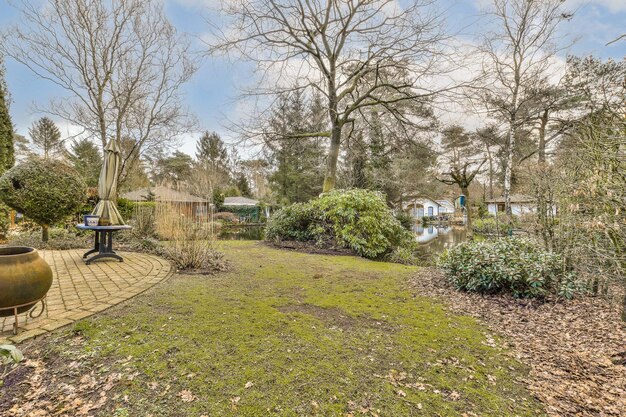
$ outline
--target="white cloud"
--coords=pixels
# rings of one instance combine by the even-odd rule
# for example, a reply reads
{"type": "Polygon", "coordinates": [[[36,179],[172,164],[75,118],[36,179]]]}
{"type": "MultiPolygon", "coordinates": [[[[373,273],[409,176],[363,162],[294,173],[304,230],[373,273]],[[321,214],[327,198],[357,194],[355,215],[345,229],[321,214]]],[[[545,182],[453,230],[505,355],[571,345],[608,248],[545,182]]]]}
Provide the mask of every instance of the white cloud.
{"type": "Polygon", "coordinates": [[[567,0],[565,4],[566,7],[575,8],[589,6],[600,6],[605,8],[612,12],[626,12],[626,0],[567,0]]]}

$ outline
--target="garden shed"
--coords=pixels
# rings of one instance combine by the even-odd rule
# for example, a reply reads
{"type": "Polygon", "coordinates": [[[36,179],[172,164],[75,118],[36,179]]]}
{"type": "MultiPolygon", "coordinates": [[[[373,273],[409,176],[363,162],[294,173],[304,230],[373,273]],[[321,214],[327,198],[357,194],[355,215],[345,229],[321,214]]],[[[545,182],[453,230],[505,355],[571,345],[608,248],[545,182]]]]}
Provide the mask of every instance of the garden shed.
{"type": "Polygon", "coordinates": [[[223,211],[231,212],[239,216],[240,220],[248,223],[253,222],[259,222],[261,215],[261,207],[259,201],[251,198],[239,196],[233,197],[225,197],[223,204],[223,211]]]}
{"type": "Polygon", "coordinates": [[[146,202],[153,201],[157,204],[162,203],[166,203],[175,206],[180,213],[190,218],[203,218],[208,215],[212,204],[209,200],[192,194],[188,192],[176,190],[163,186],[156,186],[139,189],[122,194],[121,197],[134,202],[146,202]]]}

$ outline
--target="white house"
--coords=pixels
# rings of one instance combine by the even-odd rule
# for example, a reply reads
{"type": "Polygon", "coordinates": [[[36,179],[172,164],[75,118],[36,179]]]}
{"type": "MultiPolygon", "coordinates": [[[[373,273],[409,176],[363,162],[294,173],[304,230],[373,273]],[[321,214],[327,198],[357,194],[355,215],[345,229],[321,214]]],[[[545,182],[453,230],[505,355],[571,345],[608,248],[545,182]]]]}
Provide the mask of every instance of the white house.
{"type": "Polygon", "coordinates": [[[436,200],[436,202],[439,206],[439,214],[442,215],[453,216],[455,212],[455,208],[454,203],[448,200],[436,200]]]}
{"type": "MultiPolygon", "coordinates": [[[[512,214],[517,216],[536,212],[537,208],[535,199],[532,197],[520,194],[512,194],[510,197],[512,214]]],[[[493,215],[505,213],[505,200],[503,196],[486,200],[489,214],[493,215]]]]}
{"type": "Polygon", "coordinates": [[[437,216],[440,214],[440,205],[434,200],[427,198],[415,198],[409,201],[403,202],[403,211],[409,214],[416,219],[420,219],[424,217],[428,217],[437,216]]]}

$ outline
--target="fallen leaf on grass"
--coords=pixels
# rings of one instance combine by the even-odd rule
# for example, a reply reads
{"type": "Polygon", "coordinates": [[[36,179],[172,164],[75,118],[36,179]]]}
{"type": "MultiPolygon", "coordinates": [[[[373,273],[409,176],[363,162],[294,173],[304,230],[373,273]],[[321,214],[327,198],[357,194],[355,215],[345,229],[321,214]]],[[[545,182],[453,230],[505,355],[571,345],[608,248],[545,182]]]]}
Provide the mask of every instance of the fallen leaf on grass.
{"type": "Polygon", "coordinates": [[[182,398],[180,399],[184,402],[193,402],[196,398],[190,390],[183,390],[178,393],[178,396],[182,398]]]}

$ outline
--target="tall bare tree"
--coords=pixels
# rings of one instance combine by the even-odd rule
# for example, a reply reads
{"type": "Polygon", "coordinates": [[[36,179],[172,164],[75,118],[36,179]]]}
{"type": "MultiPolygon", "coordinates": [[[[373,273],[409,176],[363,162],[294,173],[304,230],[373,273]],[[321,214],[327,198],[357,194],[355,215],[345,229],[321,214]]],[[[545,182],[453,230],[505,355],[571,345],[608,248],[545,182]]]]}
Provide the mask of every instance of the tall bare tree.
{"type": "Polygon", "coordinates": [[[563,8],[563,0],[492,0],[487,14],[493,21],[494,29],[485,35],[481,49],[485,56],[484,68],[487,92],[482,96],[488,109],[498,118],[506,122],[507,126],[505,149],[504,184],[505,209],[507,214],[511,214],[510,200],[517,131],[525,123],[536,114],[529,114],[529,104],[543,91],[535,87],[544,80],[552,63],[551,59],[557,52],[557,30],[559,23],[572,17],[563,8]]]}
{"type": "Polygon", "coordinates": [[[122,182],[126,166],[134,164],[142,153],[169,143],[180,134],[190,129],[189,119],[181,102],[181,87],[195,71],[189,42],[170,23],[164,13],[161,2],[154,0],[112,0],[104,1],[82,0],[46,0],[43,4],[26,0],[20,3],[21,21],[10,27],[2,34],[5,40],[0,46],[1,51],[27,67],[36,74],[68,91],[71,97],[54,101],[44,110],[83,128],[85,133],[98,139],[104,147],[110,138],[121,141],[123,137],[133,140],[134,144],[124,156],[120,176],[122,182]]]}
{"type": "MultiPolygon", "coordinates": [[[[439,16],[431,11],[429,0],[417,0],[402,8],[395,0],[235,0],[224,3],[222,12],[232,19],[232,27],[215,29],[215,40],[209,43],[210,53],[235,52],[255,63],[265,79],[284,80],[295,74],[299,81],[299,89],[316,90],[323,96],[328,114],[330,130],[322,132],[307,132],[301,137],[328,137],[330,141],[324,180],[323,191],[334,189],[344,126],[352,124],[356,112],[375,106],[382,107],[402,118],[396,111],[397,103],[428,98],[447,87],[437,85],[432,79],[442,71],[437,62],[444,56],[442,25],[439,16]]],[[[254,94],[277,94],[293,87],[279,88],[275,82],[269,89],[255,88],[254,94]]]]}

